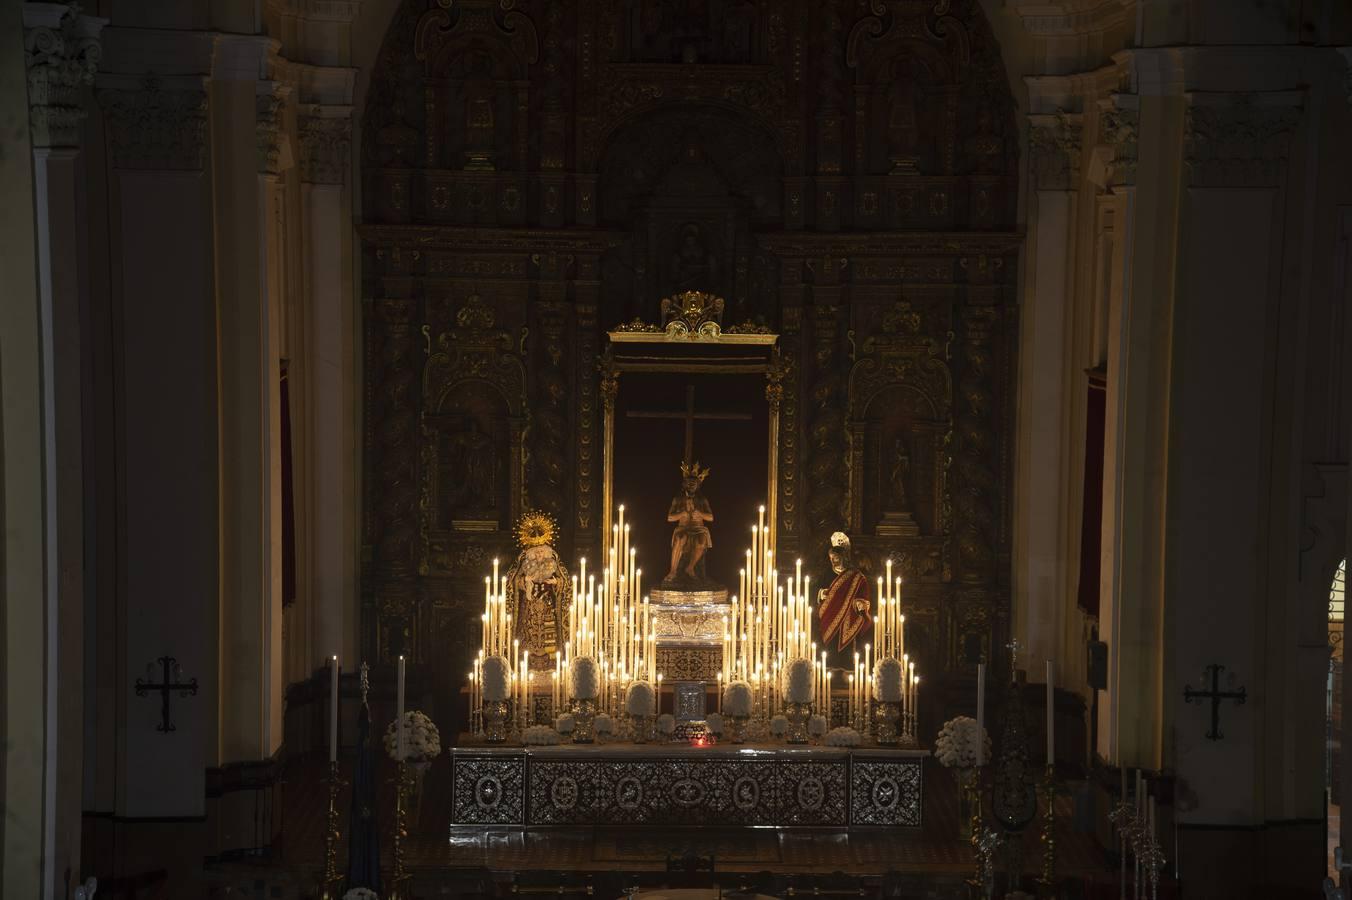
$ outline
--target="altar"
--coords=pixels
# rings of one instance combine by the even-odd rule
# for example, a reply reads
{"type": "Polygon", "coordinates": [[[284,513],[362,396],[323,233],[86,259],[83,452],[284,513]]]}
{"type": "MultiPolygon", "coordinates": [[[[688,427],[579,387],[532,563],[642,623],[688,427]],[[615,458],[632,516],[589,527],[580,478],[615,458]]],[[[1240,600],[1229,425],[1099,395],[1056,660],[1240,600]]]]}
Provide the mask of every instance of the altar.
{"type": "Polygon", "coordinates": [[[698,746],[679,743],[639,745],[619,743],[538,747],[459,746],[452,749],[452,827],[540,829],[561,826],[646,828],[695,827],[808,827],[842,829],[921,826],[924,750],[762,744],[698,746]]]}

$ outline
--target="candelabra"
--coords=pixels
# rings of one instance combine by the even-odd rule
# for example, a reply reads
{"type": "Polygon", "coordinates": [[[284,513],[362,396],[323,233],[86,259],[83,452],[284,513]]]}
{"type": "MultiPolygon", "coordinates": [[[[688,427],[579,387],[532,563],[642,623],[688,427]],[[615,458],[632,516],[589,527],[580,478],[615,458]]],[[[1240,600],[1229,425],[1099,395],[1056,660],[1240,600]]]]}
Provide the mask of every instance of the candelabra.
{"type": "Polygon", "coordinates": [[[325,845],[325,863],[320,888],[320,900],[339,900],[342,879],[337,869],[337,846],[340,836],[338,808],[337,804],[340,787],[343,783],[339,775],[339,764],[335,761],[329,763],[328,786],[328,808],[326,818],[325,845]]]}
{"type": "Polygon", "coordinates": [[[388,896],[389,900],[410,900],[407,890],[408,875],[405,866],[405,852],[404,843],[407,836],[407,808],[405,802],[411,771],[403,760],[397,762],[396,773],[395,818],[392,850],[393,864],[392,885],[388,896]]]}
{"type": "Polygon", "coordinates": [[[971,792],[969,802],[971,809],[970,829],[974,863],[974,876],[968,882],[980,895],[985,896],[988,880],[993,877],[992,866],[994,847],[990,840],[994,832],[983,828],[982,807],[982,765],[974,766],[975,771],[969,785],[964,785],[963,789],[971,792]]]}
{"type": "Polygon", "coordinates": [[[1109,814],[1108,819],[1118,831],[1119,843],[1120,869],[1119,894],[1120,900],[1125,900],[1126,894],[1128,859],[1128,850],[1134,851],[1137,840],[1138,817],[1135,806],[1128,801],[1125,792],[1121,799],[1109,814]]]}
{"type": "Polygon", "coordinates": [[[1041,840],[1043,847],[1043,860],[1040,881],[1046,889],[1047,895],[1054,898],[1056,894],[1055,863],[1055,773],[1054,766],[1049,764],[1045,771],[1043,787],[1044,797],[1044,808],[1042,818],[1041,840]]]}
{"type": "Polygon", "coordinates": [[[1147,831],[1145,841],[1141,855],[1144,863],[1149,873],[1150,888],[1152,900],[1156,900],[1158,893],[1158,888],[1160,872],[1165,863],[1165,857],[1153,832],[1147,831]]]}

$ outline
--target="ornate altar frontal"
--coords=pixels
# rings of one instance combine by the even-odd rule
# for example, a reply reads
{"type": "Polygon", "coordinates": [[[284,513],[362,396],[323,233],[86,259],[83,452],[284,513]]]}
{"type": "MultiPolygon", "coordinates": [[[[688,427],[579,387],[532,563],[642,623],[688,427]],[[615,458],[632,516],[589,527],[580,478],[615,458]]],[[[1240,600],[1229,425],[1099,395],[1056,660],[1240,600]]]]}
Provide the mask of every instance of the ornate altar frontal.
{"type": "Polygon", "coordinates": [[[546,828],[555,826],[694,827],[815,827],[824,828],[919,827],[922,823],[922,765],[928,751],[919,750],[738,745],[701,747],[673,743],[666,745],[565,745],[539,748],[464,746],[453,748],[452,827],[546,828]]]}

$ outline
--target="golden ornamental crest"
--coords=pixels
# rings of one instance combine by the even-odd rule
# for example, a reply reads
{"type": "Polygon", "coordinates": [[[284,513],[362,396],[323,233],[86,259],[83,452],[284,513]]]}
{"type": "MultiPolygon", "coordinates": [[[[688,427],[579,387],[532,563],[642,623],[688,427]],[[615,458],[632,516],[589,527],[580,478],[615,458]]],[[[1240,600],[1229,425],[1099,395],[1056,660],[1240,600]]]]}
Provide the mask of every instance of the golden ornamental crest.
{"type": "Polygon", "coordinates": [[[708,467],[701,468],[699,463],[696,461],[692,463],[682,462],[680,467],[683,479],[694,479],[700,483],[707,477],[710,471],[708,467]]]}
{"type": "Polygon", "coordinates": [[[516,526],[516,536],[518,543],[523,549],[538,546],[552,545],[557,531],[557,523],[551,515],[543,511],[533,510],[522,515],[516,526]]]}

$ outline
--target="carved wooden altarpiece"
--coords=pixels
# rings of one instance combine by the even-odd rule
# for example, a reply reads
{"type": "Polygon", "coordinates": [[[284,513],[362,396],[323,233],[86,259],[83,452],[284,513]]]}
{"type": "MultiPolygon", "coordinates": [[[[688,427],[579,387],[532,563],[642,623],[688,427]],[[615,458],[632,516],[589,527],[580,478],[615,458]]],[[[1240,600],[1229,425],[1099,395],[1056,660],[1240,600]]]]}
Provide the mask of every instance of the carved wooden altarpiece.
{"type": "Polygon", "coordinates": [[[389,27],[371,83],[362,128],[364,355],[363,653],[385,660],[402,651],[432,669],[438,691],[448,698],[467,672],[486,569],[513,555],[510,528],[518,511],[540,507],[560,522],[559,550],[566,561],[597,553],[606,520],[603,356],[610,332],[636,318],[659,324],[661,299],[692,289],[724,299],[724,321],[776,334],[777,362],[768,385],[778,404],[772,501],[780,558],[799,556],[820,580],[829,534],[841,529],[877,564],[890,557],[906,576],[907,637],[931,686],[924,730],[982,656],[997,662],[1007,641],[1016,264],[1022,237],[1014,226],[1018,165],[1013,103],[998,46],[976,0],[455,0],[406,0],[389,27]]]}

